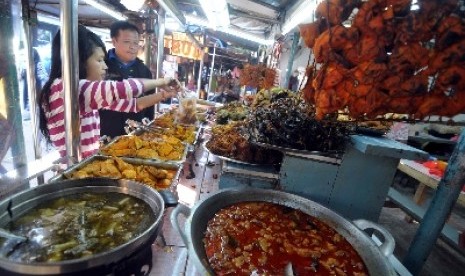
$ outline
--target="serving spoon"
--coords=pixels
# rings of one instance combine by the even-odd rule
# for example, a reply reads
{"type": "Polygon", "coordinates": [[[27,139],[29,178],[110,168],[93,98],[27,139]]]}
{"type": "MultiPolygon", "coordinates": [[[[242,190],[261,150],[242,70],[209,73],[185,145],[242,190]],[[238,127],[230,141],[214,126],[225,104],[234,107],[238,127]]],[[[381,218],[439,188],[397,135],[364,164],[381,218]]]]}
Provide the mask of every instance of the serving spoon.
{"type": "Polygon", "coordinates": [[[18,240],[19,242],[23,242],[27,240],[28,240],[28,238],[24,236],[20,236],[12,233],[2,228],[0,228],[0,237],[2,237],[8,239],[18,240]]]}

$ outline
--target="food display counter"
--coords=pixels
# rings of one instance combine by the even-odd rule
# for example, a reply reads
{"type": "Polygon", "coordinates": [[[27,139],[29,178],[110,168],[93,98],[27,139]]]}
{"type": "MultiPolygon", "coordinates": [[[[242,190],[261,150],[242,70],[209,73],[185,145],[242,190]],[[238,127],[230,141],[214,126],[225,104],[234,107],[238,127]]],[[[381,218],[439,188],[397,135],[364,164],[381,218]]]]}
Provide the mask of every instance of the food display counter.
{"type": "Polygon", "coordinates": [[[353,219],[362,218],[377,221],[396,170],[400,158],[413,159],[424,159],[428,157],[427,153],[401,143],[386,138],[352,135],[348,144],[346,150],[340,161],[322,160],[290,154],[285,154],[280,173],[280,185],[283,190],[298,194],[316,201],[340,213],[345,217],[353,219]]]}
{"type": "Polygon", "coordinates": [[[411,159],[427,159],[427,153],[404,144],[385,138],[373,137],[358,135],[352,135],[348,144],[345,153],[338,157],[324,156],[295,151],[283,151],[284,155],[282,163],[278,170],[273,167],[266,167],[242,164],[224,160],[220,182],[220,188],[233,187],[239,187],[245,185],[265,188],[278,189],[302,196],[315,201],[351,219],[363,218],[368,220],[377,221],[398,165],[400,158],[411,159]]]}
{"type": "Polygon", "coordinates": [[[242,187],[247,186],[259,188],[275,189],[279,189],[279,170],[271,165],[249,165],[223,160],[221,167],[221,176],[219,182],[219,188],[222,189],[236,187],[242,187]]]}

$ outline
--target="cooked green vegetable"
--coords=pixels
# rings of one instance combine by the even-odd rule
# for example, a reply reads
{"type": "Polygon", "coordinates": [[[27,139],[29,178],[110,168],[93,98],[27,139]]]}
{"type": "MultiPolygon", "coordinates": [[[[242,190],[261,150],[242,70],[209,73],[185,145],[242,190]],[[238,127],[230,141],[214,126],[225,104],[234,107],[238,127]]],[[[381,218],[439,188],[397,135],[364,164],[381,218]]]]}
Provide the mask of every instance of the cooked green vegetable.
{"type": "Polygon", "coordinates": [[[108,251],[115,247],[123,244],[138,236],[154,222],[155,217],[150,207],[144,201],[128,195],[117,193],[82,193],[49,201],[38,206],[4,227],[17,234],[27,236],[29,240],[16,246],[5,240],[0,240],[0,254],[13,261],[28,262],[54,262],[81,258],[108,251]]]}

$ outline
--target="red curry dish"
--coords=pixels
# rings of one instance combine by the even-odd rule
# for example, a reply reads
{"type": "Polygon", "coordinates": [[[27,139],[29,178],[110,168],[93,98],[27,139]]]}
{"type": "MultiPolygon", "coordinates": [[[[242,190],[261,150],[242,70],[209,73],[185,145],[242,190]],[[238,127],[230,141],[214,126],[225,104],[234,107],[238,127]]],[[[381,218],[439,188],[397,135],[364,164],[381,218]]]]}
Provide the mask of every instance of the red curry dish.
{"type": "Polygon", "coordinates": [[[217,275],[284,275],[286,264],[291,263],[295,275],[368,275],[368,272],[361,258],[347,240],[326,224],[316,218],[295,209],[280,205],[266,202],[248,202],[235,204],[222,209],[208,222],[204,240],[203,240],[209,264],[217,275]]]}

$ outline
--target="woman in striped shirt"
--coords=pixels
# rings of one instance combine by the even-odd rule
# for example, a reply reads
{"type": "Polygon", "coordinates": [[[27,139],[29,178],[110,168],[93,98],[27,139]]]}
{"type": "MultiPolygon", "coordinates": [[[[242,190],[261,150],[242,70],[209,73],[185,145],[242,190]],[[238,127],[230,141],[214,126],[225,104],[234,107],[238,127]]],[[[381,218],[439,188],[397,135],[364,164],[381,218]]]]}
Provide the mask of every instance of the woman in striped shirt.
{"type": "MultiPolygon", "coordinates": [[[[176,96],[176,90],[180,88],[180,84],[176,79],[168,78],[154,80],[150,79],[129,79],[121,81],[103,81],[107,68],[104,60],[106,53],[105,45],[97,35],[80,25],[78,29],[79,75],[79,86],[78,90],[80,123],[80,149],[81,157],[85,158],[95,153],[99,149],[100,129],[100,120],[98,110],[103,108],[123,112],[136,112],[153,105],[168,98],[176,96]],[[157,88],[162,87],[161,92],[138,98],[143,92],[157,88]]],[[[64,90],[62,79],[62,70],[60,33],[59,31],[52,42],[52,60],[50,77],[42,89],[39,102],[40,118],[40,129],[46,140],[57,148],[62,156],[66,155],[65,135],[64,90]]]]}

